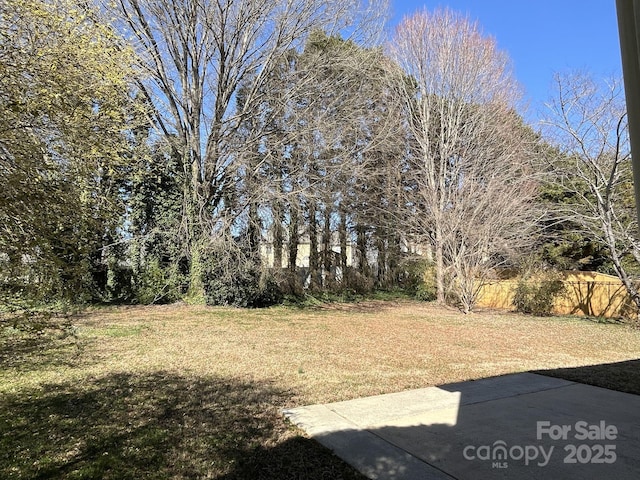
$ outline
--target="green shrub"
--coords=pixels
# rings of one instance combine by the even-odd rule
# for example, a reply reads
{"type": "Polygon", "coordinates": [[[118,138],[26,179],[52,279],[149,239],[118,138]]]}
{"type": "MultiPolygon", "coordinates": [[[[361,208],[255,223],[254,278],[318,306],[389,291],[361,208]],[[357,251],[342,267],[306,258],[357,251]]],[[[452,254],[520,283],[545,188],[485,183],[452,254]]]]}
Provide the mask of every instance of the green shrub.
{"type": "Polygon", "coordinates": [[[550,316],[553,312],[553,307],[556,299],[562,296],[565,292],[566,288],[562,280],[558,278],[545,278],[540,280],[523,279],[519,281],[514,294],[513,303],[517,311],[522,313],[540,316],[550,316]]]}
{"type": "Polygon", "coordinates": [[[418,286],[415,292],[415,298],[418,300],[428,302],[435,301],[437,297],[436,295],[436,291],[434,286],[425,282],[418,286]]]}
{"type": "Polygon", "coordinates": [[[133,284],[133,273],[130,267],[121,265],[116,262],[110,262],[107,274],[107,299],[112,302],[123,303],[129,302],[135,298],[133,284]]]}
{"type": "Polygon", "coordinates": [[[231,272],[227,272],[217,264],[209,265],[205,270],[203,278],[204,282],[205,300],[207,305],[227,305],[245,308],[262,308],[281,303],[283,299],[283,293],[275,279],[271,274],[262,271],[248,262],[236,262],[236,268],[231,272]]]}
{"type": "Polygon", "coordinates": [[[181,294],[181,287],[183,279],[176,265],[171,265],[163,267],[157,259],[152,259],[138,274],[135,296],[137,301],[142,304],[170,303],[179,299],[181,294]]]}
{"type": "Polygon", "coordinates": [[[416,284],[414,296],[421,301],[435,301],[437,297],[436,292],[436,275],[434,263],[425,261],[420,263],[420,273],[421,271],[420,281],[416,284]]]}

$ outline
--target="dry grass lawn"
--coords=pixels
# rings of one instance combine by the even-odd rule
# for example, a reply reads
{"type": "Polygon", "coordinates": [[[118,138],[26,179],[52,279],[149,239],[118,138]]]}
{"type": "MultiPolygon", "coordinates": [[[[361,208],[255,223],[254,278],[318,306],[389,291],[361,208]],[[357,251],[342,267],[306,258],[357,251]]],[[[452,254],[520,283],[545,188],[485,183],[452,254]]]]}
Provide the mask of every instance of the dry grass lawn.
{"type": "Polygon", "coordinates": [[[640,330],[622,325],[603,324],[575,318],[535,318],[507,313],[485,312],[463,316],[457,311],[414,302],[373,302],[338,304],[315,309],[283,307],[251,311],[226,308],[209,308],[183,305],[97,309],[76,320],[76,339],[26,338],[17,333],[3,335],[0,362],[0,478],[360,478],[355,472],[282,420],[278,412],[283,408],[334,401],[523,371],[556,370],[552,374],[640,393],[636,361],[640,356],[640,330]],[[617,377],[604,365],[621,361],[617,377]]]}

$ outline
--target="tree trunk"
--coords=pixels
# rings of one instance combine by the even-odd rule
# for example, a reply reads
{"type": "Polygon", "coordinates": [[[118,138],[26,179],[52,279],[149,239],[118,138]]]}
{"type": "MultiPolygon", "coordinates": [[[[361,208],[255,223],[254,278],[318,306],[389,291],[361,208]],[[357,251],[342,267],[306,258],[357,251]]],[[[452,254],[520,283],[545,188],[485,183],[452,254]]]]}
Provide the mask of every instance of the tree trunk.
{"type": "Polygon", "coordinates": [[[379,228],[377,231],[377,249],[378,253],[377,256],[377,270],[376,279],[378,286],[384,288],[388,286],[388,252],[383,229],[379,228]]]}
{"type": "Polygon", "coordinates": [[[342,282],[344,283],[346,275],[347,269],[348,258],[347,253],[347,223],[346,212],[341,207],[340,218],[339,230],[340,252],[340,265],[342,276],[342,282]]]}
{"type": "Polygon", "coordinates": [[[324,213],[323,236],[323,250],[322,254],[323,268],[323,288],[328,286],[333,282],[331,269],[332,265],[332,249],[330,221],[331,211],[328,205],[326,205],[324,213]]]}
{"type": "Polygon", "coordinates": [[[369,273],[369,267],[367,257],[367,246],[366,231],[365,227],[361,225],[356,225],[357,239],[357,247],[359,255],[359,259],[358,268],[360,273],[366,277],[369,273]]]}
{"type": "Polygon", "coordinates": [[[248,254],[252,260],[258,264],[260,259],[259,253],[261,236],[261,221],[258,212],[258,206],[255,202],[251,202],[249,206],[249,215],[248,238],[248,254]]]}
{"type": "Polygon", "coordinates": [[[318,243],[316,215],[316,206],[313,200],[310,201],[308,210],[309,214],[309,236],[310,242],[309,261],[310,289],[315,290],[319,288],[321,284],[319,280],[319,266],[318,243]]]}
{"type": "Polygon", "coordinates": [[[273,216],[274,220],[273,227],[273,241],[272,245],[273,249],[273,267],[277,273],[282,269],[282,259],[284,234],[283,229],[283,211],[281,202],[276,200],[273,206],[273,216]]]}
{"type": "Polygon", "coordinates": [[[185,173],[187,173],[184,185],[183,200],[183,213],[186,218],[184,224],[186,228],[182,235],[185,249],[187,253],[188,265],[188,278],[187,295],[197,301],[204,298],[204,263],[206,262],[202,239],[203,226],[199,215],[200,209],[197,192],[198,186],[197,178],[198,170],[185,161],[184,166],[185,173]]]}
{"type": "Polygon", "coordinates": [[[299,234],[298,230],[299,218],[297,206],[292,203],[290,207],[290,219],[288,241],[288,270],[294,278],[297,271],[297,260],[299,240],[299,234]]]}
{"type": "Polygon", "coordinates": [[[436,303],[443,305],[445,302],[444,273],[444,265],[443,242],[441,229],[440,225],[436,221],[435,232],[435,243],[434,247],[435,253],[436,299],[436,303]]]}

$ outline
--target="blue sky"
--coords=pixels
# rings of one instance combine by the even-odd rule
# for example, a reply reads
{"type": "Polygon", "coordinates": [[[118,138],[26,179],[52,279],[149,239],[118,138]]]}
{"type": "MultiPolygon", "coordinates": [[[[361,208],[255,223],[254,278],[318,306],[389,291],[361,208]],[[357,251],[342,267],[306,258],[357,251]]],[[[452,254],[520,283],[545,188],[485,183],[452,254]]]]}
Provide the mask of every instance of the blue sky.
{"type": "Polygon", "coordinates": [[[615,5],[615,0],[418,0],[391,0],[393,13],[392,28],[404,15],[411,14],[425,7],[430,10],[440,7],[447,7],[468,15],[472,19],[478,21],[484,33],[493,36],[501,49],[506,50],[513,61],[515,76],[524,87],[526,98],[530,103],[528,115],[534,117],[551,94],[551,86],[554,73],[575,69],[586,70],[597,76],[621,75],[621,65],[615,5]]]}

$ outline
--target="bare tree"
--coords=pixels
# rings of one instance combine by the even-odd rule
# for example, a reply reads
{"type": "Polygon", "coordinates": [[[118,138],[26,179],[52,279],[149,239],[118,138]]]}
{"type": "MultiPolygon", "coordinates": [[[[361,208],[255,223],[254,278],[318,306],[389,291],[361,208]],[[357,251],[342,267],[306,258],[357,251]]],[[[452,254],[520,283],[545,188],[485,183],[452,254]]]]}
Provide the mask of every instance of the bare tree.
{"type": "MultiPolygon", "coordinates": [[[[342,0],[338,1],[316,0],[116,0],[115,13],[120,20],[119,26],[136,44],[141,56],[141,89],[156,109],[156,124],[167,139],[173,139],[173,147],[182,162],[185,180],[184,189],[183,236],[188,257],[194,262],[198,257],[197,247],[203,238],[210,239],[213,231],[219,229],[233,196],[238,176],[247,172],[247,165],[243,165],[244,152],[255,145],[261,132],[238,133],[244,121],[255,112],[255,107],[264,91],[261,87],[273,69],[287,52],[301,48],[307,35],[316,28],[329,32],[347,31],[356,38],[372,38],[379,30],[387,10],[386,0],[342,0]],[[237,102],[242,87],[243,105],[237,102]]],[[[233,213],[242,212],[243,208],[234,208],[233,213]]]]}
{"type": "Polygon", "coordinates": [[[448,291],[465,312],[473,308],[480,283],[489,271],[502,263],[529,238],[528,234],[534,224],[531,201],[536,189],[527,169],[527,137],[521,121],[514,112],[518,95],[517,85],[510,74],[508,56],[497,49],[494,39],[483,36],[476,24],[450,10],[440,10],[430,13],[425,10],[404,19],[397,28],[389,49],[393,57],[410,78],[403,84],[408,114],[407,127],[411,135],[410,166],[406,203],[410,209],[402,224],[406,231],[423,243],[431,245],[435,261],[437,301],[443,303],[448,291]]]}
{"type": "Polygon", "coordinates": [[[627,126],[627,118],[622,81],[618,79],[598,82],[589,75],[582,73],[572,73],[562,76],[556,75],[556,92],[552,101],[548,103],[549,117],[543,122],[543,130],[547,137],[557,148],[560,154],[551,158],[548,170],[548,181],[559,187],[566,194],[563,202],[557,205],[554,213],[557,219],[575,225],[586,236],[606,246],[614,269],[636,306],[640,309],[640,293],[629,272],[630,267],[637,269],[640,262],[640,242],[634,208],[630,150],[627,126]]]}

